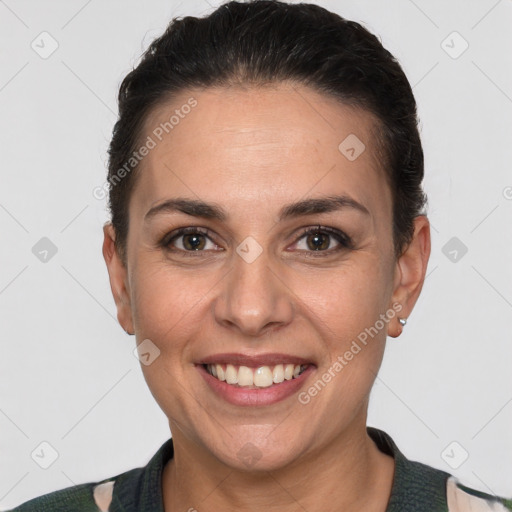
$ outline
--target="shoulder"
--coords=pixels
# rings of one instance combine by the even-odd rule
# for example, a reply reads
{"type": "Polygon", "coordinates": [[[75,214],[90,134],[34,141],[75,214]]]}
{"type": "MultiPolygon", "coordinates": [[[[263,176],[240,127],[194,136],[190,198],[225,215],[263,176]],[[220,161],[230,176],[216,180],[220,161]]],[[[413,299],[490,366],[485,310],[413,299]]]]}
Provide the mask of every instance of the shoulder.
{"type": "Polygon", "coordinates": [[[508,512],[512,511],[512,499],[508,499],[488,494],[468,487],[463,484],[454,476],[450,476],[447,481],[446,490],[448,512],[464,512],[468,511],[475,512],[508,512]]]}
{"type": "Polygon", "coordinates": [[[90,512],[107,511],[112,498],[113,488],[115,481],[115,477],[99,482],[91,482],[69,487],[43,495],[28,501],[7,512],[90,512]]]}
{"type": "Polygon", "coordinates": [[[173,455],[173,441],[170,437],[152,457],[146,466],[135,468],[129,470],[99,481],[80,484],[49,493],[30,500],[7,512],[107,512],[117,510],[129,511],[155,510],[162,501],[161,480],[161,475],[164,465],[173,455]]]}
{"type": "Polygon", "coordinates": [[[413,510],[417,512],[512,512],[512,498],[505,498],[485,493],[471,488],[463,484],[454,476],[447,472],[420,462],[408,459],[400,450],[390,435],[383,431],[374,427],[367,427],[368,433],[376,443],[379,449],[395,459],[395,473],[390,498],[386,512],[400,512],[404,510],[413,510]]]}
{"type": "Polygon", "coordinates": [[[417,461],[406,460],[404,464],[402,460],[400,482],[396,488],[400,490],[397,496],[401,505],[406,504],[412,507],[414,502],[417,511],[468,512],[512,512],[512,498],[501,497],[474,489],[464,484],[456,477],[444,471],[417,461]]]}

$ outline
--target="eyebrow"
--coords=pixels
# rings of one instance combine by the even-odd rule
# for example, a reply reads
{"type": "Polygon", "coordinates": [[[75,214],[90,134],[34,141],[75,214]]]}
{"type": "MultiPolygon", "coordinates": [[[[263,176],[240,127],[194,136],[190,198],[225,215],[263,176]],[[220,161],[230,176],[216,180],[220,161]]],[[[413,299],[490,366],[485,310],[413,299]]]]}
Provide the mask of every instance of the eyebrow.
{"type": "MultiPolygon", "coordinates": [[[[286,205],[279,210],[278,221],[281,221],[302,216],[318,214],[337,211],[347,208],[353,209],[370,216],[369,210],[365,206],[348,196],[342,195],[309,198],[286,205]]],[[[201,200],[182,198],[177,198],[169,199],[153,207],[145,214],[144,221],[147,222],[159,214],[180,212],[191,216],[221,221],[226,221],[229,217],[225,210],[217,203],[208,203],[201,200]]]]}

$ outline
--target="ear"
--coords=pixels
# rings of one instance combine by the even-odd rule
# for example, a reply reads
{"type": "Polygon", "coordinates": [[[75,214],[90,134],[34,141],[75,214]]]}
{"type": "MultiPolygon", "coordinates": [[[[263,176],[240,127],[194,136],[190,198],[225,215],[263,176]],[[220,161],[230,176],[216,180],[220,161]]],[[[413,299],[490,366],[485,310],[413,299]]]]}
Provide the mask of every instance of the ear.
{"type": "Polygon", "coordinates": [[[110,285],[117,309],[117,317],[120,324],[129,335],[134,333],[130,294],[127,269],[121,259],[115,246],[115,232],[112,223],[106,223],[103,228],[104,238],[102,251],[107,267],[109,275],[110,285]]]}
{"type": "Polygon", "coordinates": [[[395,273],[394,288],[391,302],[401,304],[402,308],[395,318],[392,324],[389,325],[388,335],[392,337],[398,337],[402,332],[403,328],[398,319],[399,318],[406,319],[412,311],[422,289],[425,277],[431,249],[430,226],[427,216],[421,215],[414,219],[414,234],[411,242],[396,262],[395,273]]]}

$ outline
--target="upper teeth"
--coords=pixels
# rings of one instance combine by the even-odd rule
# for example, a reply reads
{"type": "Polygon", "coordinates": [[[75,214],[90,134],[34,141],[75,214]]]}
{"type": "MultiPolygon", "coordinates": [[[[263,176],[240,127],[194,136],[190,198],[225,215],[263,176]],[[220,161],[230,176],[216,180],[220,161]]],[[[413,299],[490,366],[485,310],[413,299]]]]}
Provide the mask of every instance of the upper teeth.
{"type": "Polygon", "coordinates": [[[217,364],[209,364],[205,366],[209,373],[220,380],[232,385],[266,387],[281,383],[285,380],[290,380],[299,376],[305,370],[306,366],[302,365],[286,364],[279,364],[273,367],[265,366],[260,366],[256,368],[252,368],[245,366],[236,366],[229,364],[225,365],[217,364]]]}

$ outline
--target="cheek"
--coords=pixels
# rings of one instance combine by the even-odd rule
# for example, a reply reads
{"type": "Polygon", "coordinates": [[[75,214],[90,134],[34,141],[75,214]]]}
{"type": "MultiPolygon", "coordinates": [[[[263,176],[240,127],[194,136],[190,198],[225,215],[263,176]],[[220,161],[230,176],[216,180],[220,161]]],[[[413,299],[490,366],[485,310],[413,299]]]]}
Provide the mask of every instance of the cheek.
{"type": "Polygon", "coordinates": [[[162,352],[178,352],[197,328],[198,316],[202,314],[207,301],[208,291],[211,287],[208,280],[192,276],[190,270],[184,271],[177,269],[172,270],[164,264],[147,263],[137,275],[132,289],[133,311],[134,321],[137,333],[141,340],[148,338],[154,341],[162,352]]]}
{"type": "Polygon", "coordinates": [[[308,307],[304,309],[311,330],[320,338],[323,345],[318,351],[325,354],[316,377],[298,398],[301,404],[305,404],[307,415],[321,419],[325,436],[335,435],[341,425],[347,425],[358,414],[368,398],[382,361],[388,324],[380,320],[380,315],[387,310],[386,296],[379,291],[385,284],[383,280],[385,276],[377,265],[368,266],[354,264],[317,278],[313,287],[310,280],[304,279],[302,290],[307,298],[304,302],[308,307]]]}
{"type": "Polygon", "coordinates": [[[355,411],[360,403],[369,393],[382,361],[389,322],[381,320],[381,315],[387,312],[389,300],[386,290],[388,285],[385,269],[379,265],[378,261],[368,258],[368,264],[353,264],[330,274],[317,281],[315,286],[310,288],[309,294],[310,318],[314,329],[321,334],[327,356],[318,378],[332,382],[326,395],[338,411],[337,419],[342,422],[348,411],[355,411]]]}
{"type": "MultiPolygon", "coordinates": [[[[316,273],[314,286],[311,286],[311,281],[305,278],[300,286],[304,293],[297,293],[305,298],[313,322],[322,327],[326,339],[332,344],[342,347],[348,343],[366,329],[374,325],[382,313],[385,313],[388,306],[390,294],[390,283],[384,269],[377,260],[368,258],[369,264],[348,264],[342,268],[321,274],[316,273]]],[[[387,329],[380,329],[384,332],[379,334],[385,335],[387,329]]]]}
{"type": "Polygon", "coordinates": [[[148,339],[157,347],[152,349],[159,355],[148,365],[141,364],[141,368],[147,385],[155,400],[168,417],[187,423],[185,419],[190,416],[189,393],[186,388],[188,366],[190,359],[190,340],[197,338],[198,322],[206,314],[204,308],[209,287],[202,280],[187,277],[187,273],[176,269],[172,271],[167,267],[148,261],[143,265],[142,260],[132,287],[133,315],[138,344],[148,339]]]}

